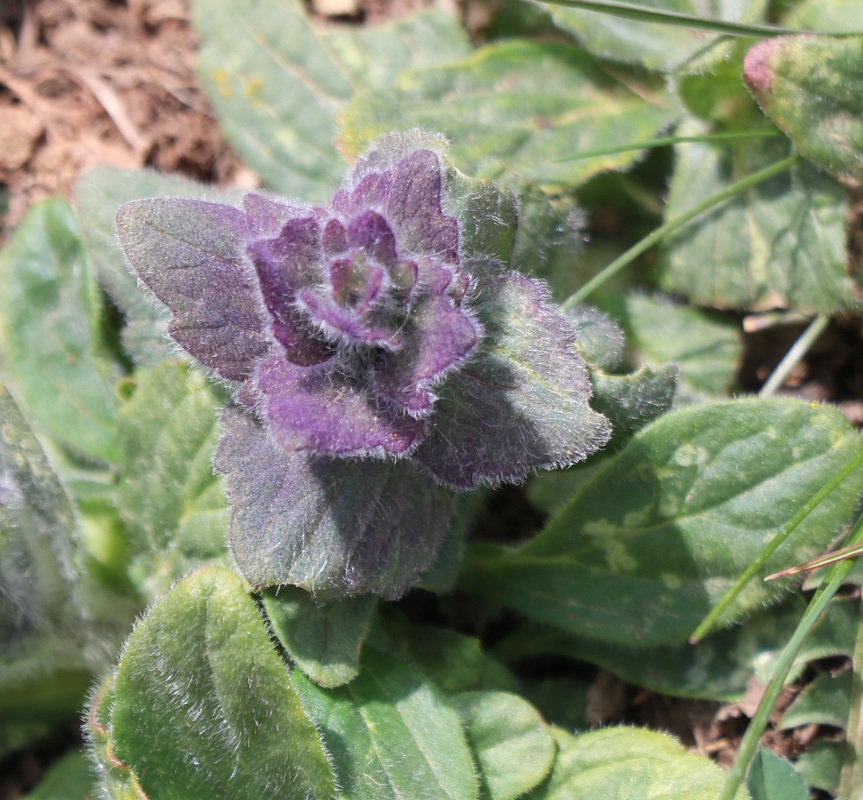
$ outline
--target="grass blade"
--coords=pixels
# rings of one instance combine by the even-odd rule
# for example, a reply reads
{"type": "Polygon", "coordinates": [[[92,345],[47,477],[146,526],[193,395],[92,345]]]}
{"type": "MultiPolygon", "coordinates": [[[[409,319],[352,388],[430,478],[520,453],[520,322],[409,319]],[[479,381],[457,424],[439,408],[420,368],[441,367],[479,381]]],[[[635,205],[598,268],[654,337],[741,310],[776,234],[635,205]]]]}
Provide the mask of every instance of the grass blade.
{"type": "Polygon", "coordinates": [[[800,157],[796,154],[775,162],[729,185],[689,210],[668,221],[638,242],[610,264],[561,304],[564,310],[571,308],[581,302],[595,290],[643,253],[675,231],[710,209],[768,179],[789,169],[799,161],[800,157]]]}
{"type": "MultiPolygon", "coordinates": [[[[753,38],[762,38],[776,36],[809,33],[805,31],[758,25],[727,22],[720,20],[702,18],[682,13],[653,9],[649,10],[635,4],[605,0],[541,0],[547,3],[572,8],[603,13],[639,22],[664,24],[724,35],[753,38]]],[[[820,35],[846,36],[851,32],[832,32],[820,35]]]]}
{"type": "MultiPolygon", "coordinates": [[[[758,746],[761,736],[767,725],[769,717],[782,691],[788,674],[803,644],[854,565],[854,560],[845,560],[832,566],[824,582],[815,594],[793,636],[784,649],[774,668],[772,677],[756,712],[742,739],[735,759],[718,800],[732,800],[743,779],[758,746]]],[[[863,516],[859,514],[848,541],[849,545],[863,542],[863,516]]]]}

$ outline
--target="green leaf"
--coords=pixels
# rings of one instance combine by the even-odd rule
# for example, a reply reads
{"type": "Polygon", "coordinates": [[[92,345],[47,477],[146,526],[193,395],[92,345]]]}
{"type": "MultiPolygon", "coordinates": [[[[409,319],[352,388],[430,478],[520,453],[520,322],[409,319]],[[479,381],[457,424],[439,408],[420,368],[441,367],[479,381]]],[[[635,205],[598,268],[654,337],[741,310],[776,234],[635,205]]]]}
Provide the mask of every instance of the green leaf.
{"type": "Polygon", "coordinates": [[[470,271],[476,298],[473,309],[486,334],[469,362],[442,385],[435,413],[435,423],[415,452],[415,459],[433,474],[437,481],[461,490],[486,483],[516,482],[532,471],[582,461],[605,445],[610,435],[609,421],[589,407],[590,391],[588,369],[572,347],[573,333],[557,310],[547,302],[542,287],[515,273],[503,273],[496,261],[473,261],[470,271]],[[494,437],[482,432],[492,429],[494,437]]]}
{"type": "Polygon", "coordinates": [[[474,800],[477,795],[477,782],[467,742],[456,712],[434,686],[415,669],[370,647],[363,651],[362,671],[351,683],[338,689],[324,690],[297,672],[292,673],[292,680],[308,712],[317,725],[332,756],[338,782],[345,800],[390,800],[427,797],[443,800],[474,800]]]}
{"type": "Polygon", "coordinates": [[[87,730],[92,747],[91,753],[98,770],[99,787],[103,797],[113,800],[140,800],[145,796],[137,779],[128,766],[117,759],[114,752],[114,745],[109,730],[111,726],[111,710],[114,699],[114,690],[115,674],[106,676],[95,691],[90,701],[86,720],[87,730]]]}
{"type": "MultiPolygon", "coordinates": [[[[534,540],[516,549],[477,544],[467,558],[460,586],[503,603],[531,617],[579,635],[625,644],[664,644],[684,641],[731,583],[803,503],[860,449],[860,439],[837,410],[791,401],[753,399],[697,405],[669,413],[635,435],[628,445],[593,476],[534,540]]],[[[768,572],[818,554],[841,531],[863,486],[860,470],[814,511],[766,564],[768,572]]],[[[782,595],[784,588],[754,580],[741,596],[731,616],[742,615],[782,595]]]]}
{"type": "Polygon", "coordinates": [[[443,132],[453,141],[447,157],[457,168],[469,174],[493,178],[505,184],[536,183],[548,190],[570,188],[605,170],[625,168],[632,164],[638,153],[620,153],[590,160],[550,163],[553,159],[602,144],[610,146],[648,138],[673,121],[678,113],[671,95],[642,86],[650,102],[602,69],[588,54],[570,46],[515,39],[482,47],[465,60],[440,67],[401,73],[394,88],[359,93],[339,116],[341,149],[350,154],[358,153],[374,138],[389,130],[406,130],[416,127],[443,132]]]}
{"type": "MultiPolygon", "coordinates": [[[[810,311],[827,313],[859,307],[857,284],[845,268],[845,225],[847,202],[845,192],[837,183],[803,161],[790,170],[736,196],[672,236],[666,244],[659,282],[664,290],[685,295],[697,303],[730,308],[760,309],[790,306],[810,311]],[[704,253],[710,253],[709,263],[704,265],[704,253]]],[[[676,164],[665,214],[669,220],[726,187],[740,176],[753,172],[785,154],[784,144],[768,138],[732,148],[693,143],[678,146],[676,164]]],[[[682,134],[707,130],[703,124],[690,123],[678,130],[682,134]]]]}
{"type": "Polygon", "coordinates": [[[792,11],[781,20],[786,27],[806,29],[812,31],[838,31],[859,32],[863,31],[863,6],[856,0],[804,0],[793,7],[792,11]]]}
{"type": "Polygon", "coordinates": [[[352,681],[359,672],[360,651],[371,624],[371,620],[377,604],[377,596],[368,595],[332,603],[317,602],[304,590],[291,586],[282,586],[264,592],[262,598],[265,611],[277,637],[299,669],[316,683],[326,688],[338,687],[352,681]]]}
{"type": "MultiPolygon", "coordinates": [[[[685,68],[686,62],[699,56],[713,48],[713,59],[721,60],[722,49],[715,46],[721,37],[667,24],[666,19],[650,22],[633,19],[626,19],[599,11],[575,9],[552,5],[549,10],[557,23],[563,28],[571,32],[595,55],[613,60],[640,64],[648,69],[668,71],[677,68],[685,68]]],[[[695,0],[628,0],[627,6],[634,9],[643,9],[646,14],[653,10],[684,14],[694,17],[737,23],[750,23],[763,21],[766,4],[765,0],[712,0],[706,3],[695,0]]]]}
{"type": "Polygon", "coordinates": [[[36,677],[42,678],[62,664],[70,669],[83,666],[84,658],[76,653],[80,645],[80,610],[71,597],[77,576],[74,536],[76,523],[73,508],[39,444],[5,386],[0,383],[0,633],[0,687],[5,691],[0,707],[5,717],[16,700],[16,694],[36,677]]]}
{"type": "Polygon", "coordinates": [[[397,614],[392,613],[382,616],[372,630],[369,641],[373,647],[416,667],[439,688],[447,694],[489,688],[509,690],[514,685],[510,676],[501,673],[501,668],[486,655],[479,640],[447,628],[416,624],[397,614]]]}
{"type": "Polygon", "coordinates": [[[289,452],[270,441],[265,430],[250,416],[230,408],[221,419],[229,431],[222,437],[215,460],[216,468],[227,474],[228,493],[232,502],[230,547],[245,578],[256,587],[290,584],[308,589],[317,599],[331,601],[368,593],[397,598],[430,566],[447,527],[453,495],[407,461],[396,463],[379,460],[309,458],[304,452],[289,452]]]}
{"type": "Polygon", "coordinates": [[[503,692],[466,692],[454,696],[450,699],[465,727],[479,767],[482,789],[480,797],[484,800],[514,800],[539,784],[550,771],[556,755],[556,745],[547,726],[535,708],[518,696],[503,692]]]}
{"type": "Polygon", "coordinates": [[[77,800],[91,800],[94,796],[94,777],[91,764],[86,754],[80,751],[73,751],[62,758],[52,766],[34,791],[24,796],[22,800],[77,800]]]}
{"type": "Polygon", "coordinates": [[[88,171],[80,178],[75,187],[75,204],[81,224],[83,237],[96,275],[116,306],[124,314],[126,324],[122,332],[122,342],[127,353],[137,364],[152,365],[168,358],[176,358],[178,350],[168,342],[167,331],[169,312],[153,295],[142,292],[135,274],[130,270],[118,245],[115,227],[115,218],[118,208],[127,201],[156,197],[186,197],[224,202],[229,202],[229,196],[201,184],[144,170],[126,170],[108,167],[99,167],[88,171]]]}
{"type": "Polygon", "coordinates": [[[793,703],[783,714],[778,725],[782,730],[814,723],[843,729],[847,729],[849,703],[851,699],[852,670],[848,669],[835,676],[828,672],[819,674],[795,699],[793,703]]]}
{"type": "Polygon", "coordinates": [[[767,749],[761,747],[755,756],[750,766],[747,778],[747,787],[753,800],[808,800],[809,793],[805,784],[800,775],[790,763],[767,749]]]}
{"type": "Polygon", "coordinates": [[[201,43],[196,70],[218,116],[225,137],[268,186],[290,196],[298,196],[308,201],[324,200],[342,177],[343,165],[333,145],[336,113],[359,89],[388,86],[402,69],[442,63],[465,55],[470,49],[465,33],[453,18],[438,10],[416,14],[377,28],[368,26],[351,30],[311,25],[299,0],[226,0],[194,0],[193,19],[201,43]]]}
{"type": "MultiPolygon", "coordinates": [[[[715,800],[723,784],[724,770],[704,756],[688,753],[680,743],[665,734],[633,728],[607,728],[575,737],[558,729],[554,731],[559,750],[552,774],[547,782],[526,796],[526,800],[641,800],[646,797],[668,800],[715,800]]],[[[748,794],[741,788],[735,796],[735,800],[748,800],[748,794]]]]}
{"type": "Polygon", "coordinates": [[[269,797],[330,800],[335,791],[333,775],[314,726],[305,713],[284,664],[275,651],[252,599],[246,594],[239,578],[225,568],[209,567],[190,574],[157,603],[130,636],[117,669],[110,709],[110,732],[115,756],[133,772],[147,796],[162,798],[234,798],[269,797]]]}
{"type": "Polygon", "coordinates": [[[845,741],[830,741],[822,739],[817,739],[796,758],[795,767],[804,780],[806,785],[814,789],[819,789],[834,797],[839,786],[845,746],[845,741]]]}
{"type": "Polygon", "coordinates": [[[612,425],[613,434],[611,442],[617,444],[669,410],[675,393],[678,371],[675,365],[667,364],[657,369],[643,367],[637,372],[627,375],[609,375],[593,370],[591,377],[594,393],[591,404],[595,410],[607,416],[612,425]]]}
{"type": "Polygon", "coordinates": [[[192,567],[225,555],[229,513],[219,479],[213,474],[212,459],[217,440],[216,429],[216,411],[224,400],[200,373],[179,362],[166,360],[155,368],[136,372],[137,388],[119,414],[121,451],[119,492],[121,513],[129,534],[135,562],[132,569],[136,582],[150,598],[161,594],[192,567]]]}
{"type": "Polygon", "coordinates": [[[510,635],[495,646],[493,654],[508,664],[529,658],[561,656],[597,665],[630,683],[664,695],[729,702],[743,699],[748,682],[765,671],[762,667],[777,657],[795,630],[804,609],[797,602],[787,602],[747,617],[746,624],[719,631],[694,646],[686,644],[649,647],[624,647],[617,643],[606,643],[567,634],[562,631],[530,623],[510,635]]]}
{"type": "Polygon", "coordinates": [[[67,201],[55,197],[32,206],[0,256],[0,337],[5,343],[5,365],[23,404],[34,421],[59,441],[92,458],[114,463],[118,459],[116,413],[119,403],[113,387],[121,372],[102,343],[101,309],[77,221],[67,201]]]}
{"type": "Polygon", "coordinates": [[[673,303],[668,299],[640,294],[629,294],[623,301],[624,308],[621,323],[627,333],[627,343],[634,362],[656,368],[669,362],[675,363],[679,371],[677,401],[712,398],[725,394],[731,387],[743,352],[738,324],[698,309],[673,303]]]}
{"type": "Polygon", "coordinates": [[[749,51],[744,61],[744,79],[766,115],[793,140],[802,154],[836,178],[863,179],[863,44],[863,36],[842,38],[801,35],[763,41],[749,51]]]}

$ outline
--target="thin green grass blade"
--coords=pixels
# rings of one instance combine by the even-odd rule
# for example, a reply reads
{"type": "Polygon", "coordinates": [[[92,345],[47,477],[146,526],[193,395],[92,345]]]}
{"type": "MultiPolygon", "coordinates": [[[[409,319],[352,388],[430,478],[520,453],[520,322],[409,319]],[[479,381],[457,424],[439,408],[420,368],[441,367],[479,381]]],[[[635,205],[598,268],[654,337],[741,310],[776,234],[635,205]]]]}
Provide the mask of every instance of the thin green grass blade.
{"type": "Polygon", "coordinates": [[[709,632],[749,581],[761,569],[768,559],[788,537],[821,502],[863,463],[863,451],[862,451],[850,461],[820,490],[808,500],[777,534],[723,596],[713,609],[696,628],[689,640],[691,644],[696,644],[709,632]]]}
{"type": "Polygon", "coordinates": [[[708,134],[697,136],[671,136],[648,140],[615,147],[589,149],[572,155],[552,159],[549,163],[561,163],[651,148],[682,143],[699,142],[709,142],[756,138],[770,138],[782,135],[779,131],[749,131],[708,134]]]}
{"type": "Polygon", "coordinates": [[[793,369],[811,348],[830,323],[830,316],[822,314],[815,318],[788,351],[763,386],[758,395],[764,397],[772,397],[793,369]]]}
{"type": "MultiPolygon", "coordinates": [[[[727,22],[720,20],[702,18],[682,13],[653,9],[649,10],[634,4],[604,0],[541,0],[549,4],[603,13],[640,22],[665,24],[731,36],[758,38],[805,33],[804,31],[767,26],[727,22]]],[[[837,31],[821,35],[845,36],[851,33],[837,31]]]]}
{"type": "Polygon", "coordinates": [[[845,744],[840,775],[840,782],[837,792],[837,797],[854,797],[855,786],[858,792],[863,780],[863,615],[861,615],[857,629],[857,636],[852,659],[852,689],[849,707],[849,716],[845,731],[845,744]]]}
{"type": "MultiPolygon", "coordinates": [[[[732,800],[742,781],[756,751],[762,734],[766,727],[770,715],[781,693],[788,674],[803,644],[854,565],[854,561],[846,560],[832,566],[825,581],[815,594],[794,634],[782,652],[774,668],[772,677],[756,712],[743,738],[718,800],[732,800]]],[[[863,542],[863,513],[857,519],[848,540],[849,545],[863,542]]]]}
{"type": "Polygon", "coordinates": [[[790,168],[800,161],[800,156],[795,154],[775,162],[726,187],[689,210],[668,221],[638,242],[610,264],[560,305],[565,310],[571,308],[581,302],[595,290],[650,248],[703,213],[742,192],[790,168]]]}

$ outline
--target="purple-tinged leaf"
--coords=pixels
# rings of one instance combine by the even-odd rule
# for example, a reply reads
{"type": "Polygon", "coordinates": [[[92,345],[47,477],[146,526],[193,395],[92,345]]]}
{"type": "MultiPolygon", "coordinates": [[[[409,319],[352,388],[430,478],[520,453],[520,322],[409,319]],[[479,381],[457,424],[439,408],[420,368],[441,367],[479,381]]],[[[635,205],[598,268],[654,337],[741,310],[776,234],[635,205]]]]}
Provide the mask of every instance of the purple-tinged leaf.
{"type": "MultiPolygon", "coordinates": [[[[481,329],[478,323],[463,311],[445,294],[430,293],[419,300],[410,318],[410,324],[405,326],[405,343],[400,352],[384,354],[373,372],[376,388],[381,395],[414,416],[424,416],[432,411],[435,396],[432,390],[449,372],[458,367],[469,357],[481,335],[481,329]]],[[[446,275],[448,283],[453,276],[446,275]]]]}
{"type": "Polygon", "coordinates": [[[262,362],[255,381],[262,397],[262,412],[273,439],[286,451],[307,451],[341,457],[360,456],[381,456],[406,453],[413,448],[424,430],[424,423],[377,400],[357,381],[338,369],[337,365],[325,364],[315,368],[297,367],[276,355],[262,362]]]}
{"type": "Polygon", "coordinates": [[[587,368],[574,346],[575,334],[566,319],[548,305],[545,287],[527,277],[505,271],[493,262],[476,262],[466,265],[477,285],[475,309],[485,329],[485,336],[472,360],[448,378],[439,395],[433,425],[414,456],[438,481],[456,488],[472,488],[480,484],[522,480],[530,470],[569,465],[581,461],[604,445],[611,435],[608,420],[590,408],[591,389],[587,368]]]}
{"type": "Polygon", "coordinates": [[[396,463],[371,460],[333,459],[289,452],[272,442],[266,431],[249,416],[229,409],[222,420],[227,430],[216,454],[215,467],[227,474],[228,492],[233,504],[230,547],[247,581],[258,587],[288,583],[304,587],[320,599],[332,599],[372,592],[391,598],[399,597],[431,563],[444,535],[450,514],[451,494],[404,460],[396,463]]]}
{"type": "Polygon", "coordinates": [[[119,238],[129,260],[141,279],[173,312],[169,330],[178,343],[205,365],[229,380],[244,380],[250,375],[256,362],[269,349],[256,279],[238,254],[238,244],[245,235],[245,219],[242,212],[230,206],[194,200],[156,199],[129,202],[120,207],[116,220],[119,238]]]}
{"type": "Polygon", "coordinates": [[[231,411],[215,464],[226,474],[233,504],[231,545],[243,575],[254,585],[293,583],[329,599],[370,592],[397,597],[430,566],[448,524],[450,495],[444,487],[466,488],[524,478],[531,469],[576,463],[603,445],[609,437],[609,421],[589,408],[591,386],[586,367],[574,346],[574,328],[550,305],[543,285],[507,269],[493,257],[509,258],[518,209],[512,198],[490,197],[498,190],[459,176],[442,162],[443,140],[416,133],[386,137],[361,159],[328,207],[299,205],[258,194],[246,195],[243,209],[191,201],[154,201],[126,206],[119,216],[124,248],[142,278],[172,310],[174,337],[197,357],[226,376],[244,379],[233,398],[246,412],[231,411]],[[231,323],[238,334],[235,363],[228,364],[229,344],[218,340],[231,323]]]}
{"type": "Polygon", "coordinates": [[[802,154],[835,177],[860,180],[863,175],[863,36],[839,38],[830,36],[799,35],[773,38],[760,42],[749,50],[743,63],[743,77],[766,116],[791,138],[802,154]]]}
{"type": "MultiPolygon", "coordinates": [[[[458,261],[459,230],[458,221],[453,217],[443,213],[443,192],[440,160],[431,149],[411,149],[414,139],[392,136],[384,138],[368,157],[359,159],[352,174],[354,189],[340,191],[334,199],[334,207],[346,213],[354,213],[368,208],[379,209],[396,231],[399,247],[406,253],[434,255],[442,260],[453,263],[458,261]]],[[[426,143],[440,147],[441,141],[435,138],[427,138],[426,143]]]]}

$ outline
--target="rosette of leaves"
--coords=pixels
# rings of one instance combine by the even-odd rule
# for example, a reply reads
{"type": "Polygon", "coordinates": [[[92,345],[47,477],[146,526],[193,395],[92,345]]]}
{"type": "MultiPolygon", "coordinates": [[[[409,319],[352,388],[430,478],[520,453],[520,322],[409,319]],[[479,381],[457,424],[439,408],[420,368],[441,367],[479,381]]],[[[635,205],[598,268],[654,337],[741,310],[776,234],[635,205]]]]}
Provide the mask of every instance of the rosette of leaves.
{"type": "Polygon", "coordinates": [[[505,266],[501,254],[512,231],[500,209],[514,209],[514,200],[488,184],[466,179],[447,166],[441,139],[416,133],[379,139],[357,163],[327,206],[311,206],[250,192],[236,206],[191,199],[148,199],[123,204],[116,218],[121,244],[137,275],[171,311],[170,333],[178,344],[222,379],[235,383],[234,404],[223,414],[224,433],[214,462],[225,475],[232,506],[230,545],[243,575],[256,587],[295,583],[323,600],[371,592],[397,597],[430,566],[447,527],[453,491],[523,479],[530,470],[577,463],[601,447],[611,435],[608,420],[590,408],[591,388],[587,367],[576,350],[574,328],[550,303],[545,286],[505,266]]]}

